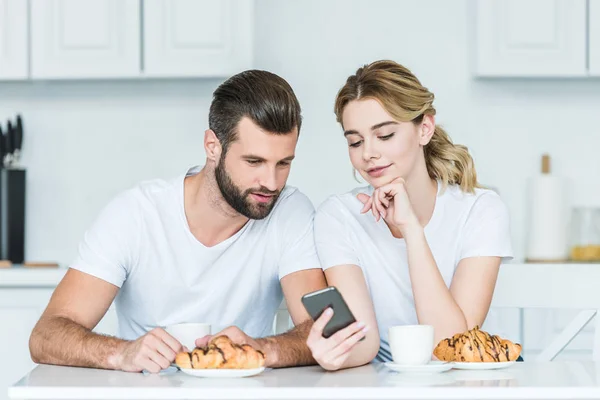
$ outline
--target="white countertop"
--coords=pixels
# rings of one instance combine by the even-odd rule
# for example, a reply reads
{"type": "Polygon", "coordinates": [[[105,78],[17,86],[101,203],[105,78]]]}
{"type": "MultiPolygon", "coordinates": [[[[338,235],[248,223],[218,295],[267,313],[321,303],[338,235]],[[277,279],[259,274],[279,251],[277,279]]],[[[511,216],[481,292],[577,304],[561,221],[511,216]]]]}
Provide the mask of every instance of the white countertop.
{"type": "Polygon", "coordinates": [[[66,272],[68,268],[25,267],[16,266],[9,268],[0,268],[0,288],[19,288],[56,287],[66,272]]]}
{"type": "Polygon", "coordinates": [[[9,397],[13,399],[165,399],[299,399],[524,399],[600,399],[600,363],[573,361],[569,362],[522,362],[501,370],[473,371],[453,370],[442,373],[423,375],[412,375],[390,371],[382,364],[374,364],[338,372],[326,372],[316,366],[312,367],[277,369],[268,369],[258,376],[233,379],[197,378],[175,371],[158,375],[43,365],[37,367],[16,384],[9,388],[9,397]]]}

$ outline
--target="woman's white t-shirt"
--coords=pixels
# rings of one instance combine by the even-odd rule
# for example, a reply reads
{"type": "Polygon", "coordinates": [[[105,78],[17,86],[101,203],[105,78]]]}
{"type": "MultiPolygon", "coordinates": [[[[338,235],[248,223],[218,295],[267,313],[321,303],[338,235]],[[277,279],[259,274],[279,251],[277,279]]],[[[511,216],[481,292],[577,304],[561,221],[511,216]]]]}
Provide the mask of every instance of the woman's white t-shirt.
{"type": "MultiPolygon", "coordinates": [[[[370,212],[361,215],[362,203],[355,197],[359,193],[373,194],[373,187],[369,186],[355,189],[347,193],[330,197],[320,206],[315,217],[315,238],[317,250],[323,269],[346,264],[359,266],[362,270],[373,301],[382,345],[376,360],[391,361],[391,353],[388,341],[388,328],[397,325],[418,324],[407,261],[406,242],[402,239],[394,238],[383,220],[377,222],[370,212]]],[[[512,258],[508,211],[498,194],[491,190],[476,189],[475,194],[464,193],[459,186],[451,185],[444,188],[438,183],[438,193],[432,217],[424,229],[425,236],[446,286],[450,286],[455,270],[462,259],[471,257],[496,256],[504,260],[512,258]]]]}

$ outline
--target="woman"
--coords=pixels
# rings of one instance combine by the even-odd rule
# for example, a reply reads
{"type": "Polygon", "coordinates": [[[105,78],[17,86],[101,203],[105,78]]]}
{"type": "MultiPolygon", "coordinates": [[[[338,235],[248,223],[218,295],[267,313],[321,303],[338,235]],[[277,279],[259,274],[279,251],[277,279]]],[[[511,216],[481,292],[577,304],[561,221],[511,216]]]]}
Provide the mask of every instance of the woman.
{"type": "Polygon", "coordinates": [[[395,325],[428,324],[434,327],[436,342],[483,323],[488,312],[500,264],[504,258],[512,257],[507,209],[496,193],[479,187],[473,162],[466,147],[453,144],[446,132],[435,124],[434,97],[407,68],[392,61],[378,61],[358,69],[340,90],[335,103],[336,116],[344,131],[352,165],[369,185],[341,195],[332,196],[321,205],[315,218],[315,237],[318,253],[329,284],[337,287],[348,303],[358,322],[326,339],[322,337],[322,330],[332,313],[327,312],[315,322],[308,339],[313,355],[323,368],[333,370],[362,365],[376,357],[382,361],[392,360],[387,340],[388,328],[395,325]]]}

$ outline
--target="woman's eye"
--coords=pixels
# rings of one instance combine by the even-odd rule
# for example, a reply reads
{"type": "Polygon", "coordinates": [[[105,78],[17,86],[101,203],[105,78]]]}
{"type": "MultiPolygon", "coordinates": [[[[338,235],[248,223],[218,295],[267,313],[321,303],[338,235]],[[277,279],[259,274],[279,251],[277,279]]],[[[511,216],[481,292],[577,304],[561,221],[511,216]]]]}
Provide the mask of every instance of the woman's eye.
{"type": "Polygon", "coordinates": [[[362,141],[363,140],[352,143],[349,144],[350,147],[359,147],[362,142],[362,141]]]}
{"type": "Polygon", "coordinates": [[[387,140],[393,137],[395,133],[394,131],[393,133],[383,136],[379,136],[379,139],[382,140],[387,140]]]}
{"type": "Polygon", "coordinates": [[[256,165],[260,163],[260,161],[258,160],[247,160],[247,162],[251,165],[256,165]]]}

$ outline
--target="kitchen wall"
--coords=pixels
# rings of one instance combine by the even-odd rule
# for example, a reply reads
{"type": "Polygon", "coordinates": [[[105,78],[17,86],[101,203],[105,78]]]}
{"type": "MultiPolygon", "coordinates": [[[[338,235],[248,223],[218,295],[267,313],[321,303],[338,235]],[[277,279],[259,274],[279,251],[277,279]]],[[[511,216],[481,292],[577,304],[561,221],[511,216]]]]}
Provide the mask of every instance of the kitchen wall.
{"type": "MultiPolygon", "coordinates": [[[[515,249],[519,258],[524,252],[526,205],[526,178],[537,173],[541,152],[550,152],[554,161],[554,171],[571,179],[576,204],[600,204],[600,186],[594,178],[600,171],[600,80],[513,79],[473,80],[469,72],[469,36],[466,0],[432,0],[412,1],[308,0],[296,1],[256,0],[255,66],[283,75],[294,87],[304,109],[304,126],[289,183],[299,187],[318,205],[331,193],[346,191],[358,184],[353,180],[344,139],[332,113],[333,98],[347,76],[362,64],[386,57],[407,65],[435,95],[439,121],[457,142],[468,145],[474,156],[481,182],[497,187],[510,208],[515,249]]],[[[75,256],[78,240],[101,208],[114,195],[143,179],[176,177],[190,165],[204,162],[202,142],[212,90],[219,84],[219,80],[154,80],[145,81],[0,83],[0,119],[21,111],[25,119],[24,162],[28,171],[28,193],[26,255],[29,260],[53,260],[65,265],[75,256]]]]}

